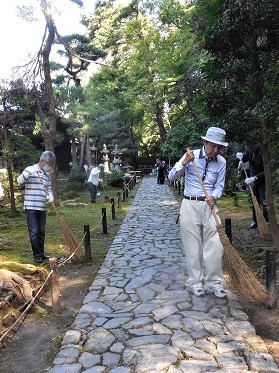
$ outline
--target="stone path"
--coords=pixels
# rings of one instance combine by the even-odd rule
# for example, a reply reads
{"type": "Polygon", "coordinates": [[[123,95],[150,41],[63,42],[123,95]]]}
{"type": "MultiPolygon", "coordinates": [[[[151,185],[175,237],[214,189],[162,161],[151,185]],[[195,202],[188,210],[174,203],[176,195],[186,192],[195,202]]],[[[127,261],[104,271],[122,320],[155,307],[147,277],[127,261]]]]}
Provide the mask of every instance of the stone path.
{"type": "Polygon", "coordinates": [[[70,330],[66,332],[60,350],[47,373],[97,373],[101,372],[122,373],[157,373],[161,372],[178,373],[216,372],[221,373],[260,372],[272,373],[279,371],[260,337],[256,335],[253,327],[234,296],[230,293],[227,300],[215,298],[213,294],[200,298],[192,295],[186,285],[187,277],[179,227],[175,223],[179,207],[168,185],[157,185],[155,176],[143,180],[129,212],[109,250],[102,267],[95,278],[70,330]]]}

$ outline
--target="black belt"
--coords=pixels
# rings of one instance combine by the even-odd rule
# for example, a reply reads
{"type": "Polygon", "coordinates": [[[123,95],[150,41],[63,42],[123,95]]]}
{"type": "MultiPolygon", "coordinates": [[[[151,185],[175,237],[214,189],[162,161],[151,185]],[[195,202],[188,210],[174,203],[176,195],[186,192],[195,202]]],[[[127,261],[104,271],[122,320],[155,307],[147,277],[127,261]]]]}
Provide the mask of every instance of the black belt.
{"type": "Polygon", "coordinates": [[[188,200],[204,201],[205,201],[205,198],[207,197],[203,196],[196,196],[198,197],[194,196],[185,196],[184,194],[184,198],[188,200]]]}

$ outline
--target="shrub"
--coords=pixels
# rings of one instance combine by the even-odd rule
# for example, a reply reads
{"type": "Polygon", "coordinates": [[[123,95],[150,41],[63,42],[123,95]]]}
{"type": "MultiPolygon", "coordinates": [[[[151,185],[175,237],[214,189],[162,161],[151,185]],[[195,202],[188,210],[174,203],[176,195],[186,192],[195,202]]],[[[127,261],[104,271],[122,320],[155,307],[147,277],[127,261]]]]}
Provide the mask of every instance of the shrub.
{"type": "Polygon", "coordinates": [[[62,194],[62,199],[66,200],[67,199],[74,199],[79,197],[79,195],[78,191],[69,190],[67,191],[63,191],[62,194]]]}
{"type": "Polygon", "coordinates": [[[112,171],[110,175],[108,177],[107,175],[106,181],[108,185],[115,187],[122,187],[124,179],[125,178],[123,173],[119,171],[112,171]]]}
{"type": "Polygon", "coordinates": [[[59,193],[61,198],[64,199],[69,199],[76,198],[81,190],[81,185],[79,182],[75,181],[70,181],[68,180],[61,185],[60,184],[59,193]]]}
{"type": "Polygon", "coordinates": [[[73,170],[69,175],[68,179],[70,183],[74,182],[79,184],[79,189],[81,185],[84,186],[87,179],[87,174],[83,171],[73,170]]]}
{"type": "Polygon", "coordinates": [[[74,181],[68,181],[65,185],[64,187],[64,191],[70,192],[69,191],[79,192],[81,189],[81,185],[78,181],[72,180],[74,181]]]}

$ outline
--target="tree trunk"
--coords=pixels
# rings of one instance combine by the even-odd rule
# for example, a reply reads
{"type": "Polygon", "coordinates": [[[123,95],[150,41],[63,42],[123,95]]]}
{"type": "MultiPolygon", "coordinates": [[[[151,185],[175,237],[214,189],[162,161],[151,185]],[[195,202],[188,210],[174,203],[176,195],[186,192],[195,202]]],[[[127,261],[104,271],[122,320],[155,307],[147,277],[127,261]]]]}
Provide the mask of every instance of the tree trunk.
{"type": "Polygon", "coordinates": [[[156,122],[159,128],[160,141],[161,139],[162,143],[165,139],[167,131],[166,131],[165,127],[161,110],[158,107],[158,111],[156,113],[156,122]]]}
{"type": "Polygon", "coordinates": [[[273,241],[276,251],[279,252],[279,230],[277,222],[276,213],[273,197],[273,189],[272,185],[273,185],[272,173],[270,163],[270,158],[268,148],[268,143],[266,135],[267,125],[267,120],[263,117],[260,122],[262,129],[262,139],[261,148],[263,160],[265,177],[266,189],[266,199],[268,211],[269,223],[273,241]]]}
{"type": "Polygon", "coordinates": [[[84,134],[83,140],[81,146],[80,154],[79,165],[78,170],[81,171],[82,169],[83,164],[85,157],[85,151],[87,138],[87,134],[84,134]]]}
{"type": "MultiPolygon", "coordinates": [[[[11,150],[7,127],[6,123],[4,123],[6,119],[9,114],[6,111],[6,115],[4,115],[3,122],[3,152],[5,157],[7,170],[8,174],[9,183],[10,197],[11,211],[11,215],[14,216],[16,215],[16,208],[14,192],[13,177],[13,163],[11,155],[11,150]]],[[[6,110],[6,108],[4,104],[4,113],[6,110]]]]}
{"type": "MultiPolygon", "coordinates": [[[[48,105],[48,112],[45,114],[40,106],[37,101],[37,108],[40,113],[39,117],[40,117],[45,148],[47,150],[54,152],[55,142],[56,129],[57,125],[56,110],[55,96],[52,84],[51,75],[50,62],[49,58],[52,47],[55,37],[55,25],[53,24],[53,20],[49,11],[48,6],[46,0],[41,0],[40,5],[46,21],[46,29],[47,33],[43,43],[41,52],[44,77],[44,82],[46,94],[48,105]]],[[[58,198],[58,189],[57,172],[52,172],[52,187],[54,198],[57,202],[58,198]]]]}
{"type": "Polygon", "coordinates": [[[71,148],[72,162],[73,164],[77,164],[77,150],[75,138],[73,135],[71,138],[71,148]]]}
{"type": "Polygon", "coordinates": [[[91,152],[89,139],[89,135],[87,135],[86,140],[86,163],[88,166],[92,166],[92,157],[91,152]]]}

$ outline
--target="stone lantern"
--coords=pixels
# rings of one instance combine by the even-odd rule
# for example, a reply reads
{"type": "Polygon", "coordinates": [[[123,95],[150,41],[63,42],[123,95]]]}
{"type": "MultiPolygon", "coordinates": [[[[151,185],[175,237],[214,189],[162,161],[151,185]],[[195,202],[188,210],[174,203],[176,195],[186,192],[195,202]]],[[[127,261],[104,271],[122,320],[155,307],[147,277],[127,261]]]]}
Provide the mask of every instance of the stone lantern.
{"type": "Polygon", "coordinates": [[[112,152],[112,153],[114,157],[113,161],[112,162],[113,166],[114,164],[114,168],[116,171],[120,171],[121,169],[122,161],[119,156],[123,153],[119,150],[119,148],[117,144],[116,143],[115,148],[112,152]]]}
{"type": "Polygon", "coordinates": [[[108,155],[110,152],[107,148],[106,144],[103,144],[103,149],[99,152],[103,155],[102,160],[102,161],[104,165],[104,173],[110,173],[109,166],[109,159],[108,155]]]}
{"type": "Polygon", "coordinates": [[[96,167],[98,166],[97,161],[97,153],[98,149],[94,146],[96,145],[94,145],[90,147],[91,153],[91,155],[94,160],[94,166],[96,167]]]}

